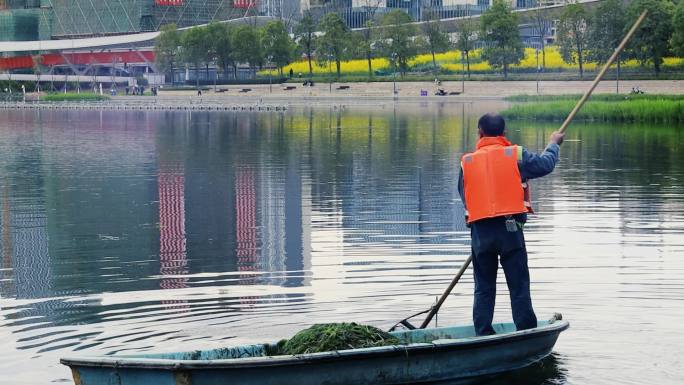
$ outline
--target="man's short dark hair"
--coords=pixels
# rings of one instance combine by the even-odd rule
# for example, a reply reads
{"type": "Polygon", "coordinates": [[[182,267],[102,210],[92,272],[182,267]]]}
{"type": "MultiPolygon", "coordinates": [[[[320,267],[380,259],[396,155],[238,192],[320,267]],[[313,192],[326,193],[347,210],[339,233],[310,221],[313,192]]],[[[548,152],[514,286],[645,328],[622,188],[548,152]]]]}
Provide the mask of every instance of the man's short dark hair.
{"type": "Polygon", "coordinates": [[[493,113],[487,113],[480,118],[478,122],[478,127],[481,129],[485,136],[501,136],[504,134],[505,126],[505,121],[501,115],[493,113]]]}

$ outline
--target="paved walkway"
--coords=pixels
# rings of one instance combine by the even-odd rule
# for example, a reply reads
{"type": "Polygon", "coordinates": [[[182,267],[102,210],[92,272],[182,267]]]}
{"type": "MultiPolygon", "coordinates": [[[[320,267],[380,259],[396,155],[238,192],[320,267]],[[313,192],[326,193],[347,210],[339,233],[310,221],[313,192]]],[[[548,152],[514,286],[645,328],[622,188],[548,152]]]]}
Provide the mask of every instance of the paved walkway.
{"type": "MultiPolygon", "coordinates": [[[[217,93],[212,90],[204,91],[202,97],[206,99],[227,99],[233,101],[240,99],[248,100],[255,99],[274,99],[292,101],[318,99],[392,99],[394,83],[390,82],[373,82],[369,83],[316,83],[314,87],[306,87],[299,84],[288,83],[281,85],[231,85],[219,87],[228,90],[217,93]],[[247,92],[239,92],[243,89],[251,89],[247,92]],[[285,87],[297,87],[289,89],[285,87]]],[[[401,99],[450,99],[501,98],[512,95],[523,94],[537,94],[537,81],[466,81],[464,85],[460,81],[442,82],[441,88],[448,92],[460,93],[464,86],[465,92],[459,95],[435,96],[437,85],[429,82],[396,82],[397,96],[401,99]],[[421,96],[421,90],[428,95],[421,96]]],[[[620,82],[619,93],[628,94],[634,86],[650,94],[684,94],[684,80],[630,80],[620,82]]],[[[539,93],[544,95],[581,94],[589,88],[591,81],[540,81],[539,86],[539,93]]],[[[168,91],[160,90],[160,98],[171,97],[189,97],[199,99],[195,91],[168,91]]],[[[594,93],[616,93],[616,81],[602,81],[594,93]]]]}

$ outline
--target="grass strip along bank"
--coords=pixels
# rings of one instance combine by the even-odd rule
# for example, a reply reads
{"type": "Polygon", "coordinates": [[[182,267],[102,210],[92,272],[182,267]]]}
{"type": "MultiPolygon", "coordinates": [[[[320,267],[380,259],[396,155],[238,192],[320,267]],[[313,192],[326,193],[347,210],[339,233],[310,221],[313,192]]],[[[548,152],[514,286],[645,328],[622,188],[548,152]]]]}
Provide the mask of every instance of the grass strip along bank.
{"type": "MultiPolygon", "coordinates": [[[[578,113],[575,119],[586,121],[614,122],[680,123],[684,123],[684,95],[613,95],[605,94],[593,96],[578,113]]],[[[527,96],[523,95],[506,98],[516,103],[501,113],[508,119],[524,119],[548,121],[562,121],[569,113],[579,99],[581,95],[546,96],[527,96]]]]}
{"type": "Polygon", "coordinates": [[[81,92],[83,93],[51,93],[46,95],[42,97],[42,101],[51,102],[67,102],[90,101],[101,101],[110,100],[109,96],[92,93],[81,92]]]}

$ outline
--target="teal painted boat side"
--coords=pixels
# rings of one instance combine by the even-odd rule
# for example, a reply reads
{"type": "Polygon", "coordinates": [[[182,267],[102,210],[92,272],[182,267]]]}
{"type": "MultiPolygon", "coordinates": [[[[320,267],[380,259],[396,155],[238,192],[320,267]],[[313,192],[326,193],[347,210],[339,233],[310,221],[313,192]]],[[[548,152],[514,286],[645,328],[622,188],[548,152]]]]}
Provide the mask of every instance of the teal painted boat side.
{"type": "Polygon", "coordinates": [[[515,332],[513,324],[499,324],[494,327],[501,334],[476,338],[471,326],[441,328],[396,332],[396,336],[402,338],[406,345],[358,349],[290,356],[265,356],[264,345],[250,345],[206,351],[152,354],[131,356],[62,359],[62,363],[72,367],[76,385],[139,385],[153,383],[163,385],[212,385],[225,384],[248,385],[288,385],[294,383],[305,385],[323,384],[330,385],[346,385],[415,383],[458,379],[465,380],[482,375],[498,373],[523,367],[541,359],[549,354],[560,333],[570,325],[566,321],[542,322],[536,329],[515,332]]]}

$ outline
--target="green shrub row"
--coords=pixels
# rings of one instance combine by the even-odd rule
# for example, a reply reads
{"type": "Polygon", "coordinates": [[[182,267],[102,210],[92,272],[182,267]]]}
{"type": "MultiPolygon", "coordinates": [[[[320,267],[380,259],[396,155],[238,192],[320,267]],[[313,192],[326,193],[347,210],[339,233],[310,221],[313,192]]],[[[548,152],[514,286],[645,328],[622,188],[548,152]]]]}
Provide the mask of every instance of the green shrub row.
{"type": "Polygon", "coordinates": [[[80,93],[51,93],[42,97],[43,101],[55,102],[62,101],[101,101],[110,100],[109,96],[92,93],[88,93],[84,92],[80,93]]]}

